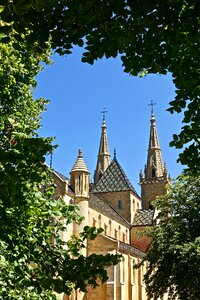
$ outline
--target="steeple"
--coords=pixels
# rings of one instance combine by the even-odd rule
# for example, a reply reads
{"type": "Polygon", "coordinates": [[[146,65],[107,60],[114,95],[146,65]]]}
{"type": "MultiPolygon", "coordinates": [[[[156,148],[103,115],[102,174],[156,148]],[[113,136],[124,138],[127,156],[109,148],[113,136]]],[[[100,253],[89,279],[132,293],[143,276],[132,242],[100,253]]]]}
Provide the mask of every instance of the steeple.
{"type": "Polygon", "coordinates": [[[150,126],[150,130],[149,143],[148,149],[147,162],[145,166],[144,173],[141,170],[140,175],[140,181],[142,192],[143,209],[150,208],[150,202],[156,198],[156,196],[165,194],[165,188],[166,184],[170,182],[170,179],[167,171],[166,166],[163,162],[161,150],[159,142],[153,110],[151,112],[150,126]]]}
{"type": "Polygon", "coordinates": [[[162,159],[162,155],[159,143],[158,136],[156,128],[155,119],[153,112],[151,115],[150,123],[151,121],[150,132],[149,142],[148,151],[147,162],[145,172],[145,179],[148,180],[152,179],[159,178],[163,177],[164,173],[164,164],[162,159]]]}
{"type": "Polygon", "coordinates": [[[98,154],[97,161],[96,169],[94,175],[94,183],[95,185],[102,176],[110,164],[110,156],[108,143],[106,122],[105,121],[105,115],[103,115],[102,129],[100,143],[99,150],[98,154]]]}

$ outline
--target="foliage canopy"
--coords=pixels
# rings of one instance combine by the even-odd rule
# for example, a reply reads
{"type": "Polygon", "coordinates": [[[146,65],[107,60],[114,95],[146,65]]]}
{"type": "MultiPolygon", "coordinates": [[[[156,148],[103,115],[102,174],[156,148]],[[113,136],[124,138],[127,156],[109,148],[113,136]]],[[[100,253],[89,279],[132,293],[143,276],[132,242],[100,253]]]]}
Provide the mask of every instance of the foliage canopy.
{"type": "Polygon", "coordinates": [[[102,231],[93,227],[85,227],[80,237],[73,237],[69,240],[67,249],[62,246],[67,244],[60,237],[60,232],[66,230],[68,224],[74,221],[80,223],[82,219],[78,214],[78,208],[73,205],[67,205],[61,200],[57,201],[53,197],[53,190],[51,177],[44,158],[52,149],[51,143],[53,139],[38,137],[37,130],[40,125],[40,115],[45,109],[46,100],[40,99],[34,100],[32,94],[36,83],[34,78],[41,69],[41,62],[48,62],[49,51],[40,54],[36,52],[31,53],[21,44],[21,51],[13,47],[13,41],[6,44],[0,44],[0,80],[1,84],[0,97],[0,226],[0,300],[24,299],[29,300],[56,299],[56,293],[64,292],[69,295],[75,289],[86,290],[87,285],[97,286],[97,279],[103,282],[107,279],[106,268],[117,263],[119,259],[116,255],[91,255],[85,258],[81,253],[86,238],[93,239],[102,231]]]}
{"type": "Polygon", "coordinates": [[[199,287],[200,283],[200,229],[199,225],[200,213],[200,203],[199,199],[200,183],[200,176],[180,176],[173,186],[168,194],[155,201],[155,206],[159,212],[157,219],[158,223],[152,230],[150,235],[152,239],[151,247],[146,257],[148,264],[148,270],[144,277],[145,282],[147,285],[147,292],[151,298],[156,299],[163,296],[167,291],[172,299],[200,299],[200,291],[199,287]]]}
{"type": "Polygon", "coordinates": [[[171,72],[176,89],[176,97],[170,104],[169,112],[184,112],[182,131],[178,134],[174,134],[171,145],[180,148],[186,147],[180,155],[179,160],[194,172],[200,172],[200,120],[199,116],[200,106],[200,71],[199,67],[200,63],[200,8],[198,0],[159,0],[153,1],[105,0],[100,1],[86,0],[6,0],[1,0],[1,17],[4,22],[0,29],[2,41],[7,42],[14,33],[16,41],[15,46],[19,48],[22,40],[26,41],[27,48],[36,47],[42,51],[46,46],[46,42],[50,40],[52,48],[61,54],[70,54],[74,45],[86,48],[81,61],[92,64],[95,60],[104,56],[108,58],[120,55],[125,71],[133,75],[153,73],[165,74],[171,72]]]}

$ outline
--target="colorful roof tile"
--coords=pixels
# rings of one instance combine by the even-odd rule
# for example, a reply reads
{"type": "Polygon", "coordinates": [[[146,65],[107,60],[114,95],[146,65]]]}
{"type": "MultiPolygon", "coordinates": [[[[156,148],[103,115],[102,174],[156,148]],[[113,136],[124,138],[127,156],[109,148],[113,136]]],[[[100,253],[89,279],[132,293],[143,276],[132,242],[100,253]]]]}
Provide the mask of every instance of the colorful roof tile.
{"type": "Polygon", "coordinates": [[[133,223],[130,225],[135,226],[142,226],[153,225],[153,223],[154,211],[150,209],[138,209],[135,214],[134,216],[133,223]]]}
{"type": "Polygon", "coordinates": [[[109,166],[106,170],[104,174],[97,183],[92,191],[92,193],[110,192],[129,191],[133,191],[137,196],[137,194],[134,188],[127,177],[117,160],[115,156],[114,158],[109,166]]]}

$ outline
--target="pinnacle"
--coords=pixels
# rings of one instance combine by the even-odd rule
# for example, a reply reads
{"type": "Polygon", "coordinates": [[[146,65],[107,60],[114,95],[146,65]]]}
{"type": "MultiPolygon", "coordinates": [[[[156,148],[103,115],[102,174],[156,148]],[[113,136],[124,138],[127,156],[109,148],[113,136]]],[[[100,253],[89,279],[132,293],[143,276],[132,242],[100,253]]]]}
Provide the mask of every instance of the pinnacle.
{"type": "Polygon", "coordinates": [[[71,170],[71,172],[80,171],[84,171],[89,173],[88,169],[83,159],[82,149],[79,149],[78,152],[78,156],[76,161],[74,165],[71,170]]]}

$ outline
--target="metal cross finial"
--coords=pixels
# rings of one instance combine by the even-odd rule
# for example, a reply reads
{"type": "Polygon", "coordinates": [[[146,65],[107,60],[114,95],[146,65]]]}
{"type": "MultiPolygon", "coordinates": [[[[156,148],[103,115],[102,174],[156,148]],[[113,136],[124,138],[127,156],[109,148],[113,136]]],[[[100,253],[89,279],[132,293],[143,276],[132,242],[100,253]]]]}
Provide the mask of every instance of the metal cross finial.
{"type": "Polygon", "coordinates": [[[105,110],[105,108],[102,109],[104,110],[100,112],[103,114],[103,121],[105,121],[105,115],[108,111],[105,110]]]}
{"type": "Polygon", "coordinates": [[[153,106],[157,104],[155,101],[154,103],[152,99],[149,105],[148,103],[148,106],[151,106],[151,112],[153,115],[153,106]]]}

